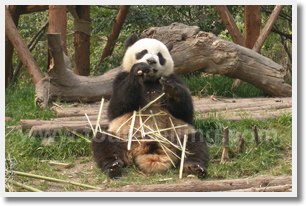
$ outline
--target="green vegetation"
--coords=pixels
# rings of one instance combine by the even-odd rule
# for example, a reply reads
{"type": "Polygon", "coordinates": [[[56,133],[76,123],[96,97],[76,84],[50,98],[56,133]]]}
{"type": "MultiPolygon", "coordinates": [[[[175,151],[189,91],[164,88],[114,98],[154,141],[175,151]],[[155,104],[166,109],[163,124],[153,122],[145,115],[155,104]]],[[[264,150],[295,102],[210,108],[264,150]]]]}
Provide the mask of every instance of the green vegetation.
{"type": "MultiPolygon", "coordinates": [[[[48,119],[55,116],[53,112],[39,109],[33,102],[34,96],[34,90],[33,86],[19,88],[13,87],[6,89],[6,116],[13,118],[6,122],[6,126],[12,127],[6,128],[5,155],[7,160],[13,162],[13,170],[25,172],[102,187],[117,187],[129,184],[143,184],[176,183],[186,181],[186,177],[182,179],[178,179],[178,169],[171,169],[165,174],[145,174],[133,166],[128,168],[124,168],[122,178],[117,180],[109,180],[96,166],[93,161],[90,143],[74,135],[68,135],[64,133],[56,136],[48,138],[49,142],[45,139],[28,137],[28,132],[23,132],[18,129],[12,129],[13,125],[19,125],[19,119],[48,119]],[[56,161],[75,165],[71,169],[63,167],[59,165],[50,165],[47,161],[56,161]]],[[[197,119],[195,123],[196,128],[204,135],[208,143],[212,160],[209,165],[208,170],[208,180],[222,179],[239,178],[261,175],[290,175],[292,170],[291,166],[292,128],[291,115],[284,115],[274,119],[263,121],[247,119],[240,121],[217,120],[213,118],[201,119],[197,119]],[[220,164],[219,162],[222,152],[222,136],[224,127],[229,127],[230,131],[230,146],[229,153],[231,161],[225,164],[220,164]],[[240,131],[245,138],[245,146],[243,152],[238,154],[236,150],[238,140],[236,137],[240,131]],[[253,125],[257,125],[259,131],[259,135],[262,140],[258,147],[255,143],[252,131],[253,125]]],[[[54,183],[16,175],[11,177],[15,180],[44,191],[71,191],[85,189],[78,186],[66,184],[54,183]]],[[[223,91],[218,89],[218,85],[211,87],[211,91],[218,93],[223,91]]],[[[256,93],[256,88],[251,89],[247,87],[249,94],[256,93]]],[[[193,78],[188,77],[189,85],[193,78]]],[[[200,91],[191,90],[193,94],[200,91]]],[[[193,76],[195,83],[197,78],[193,76]]],[[[26,191],[19,188],[18,191],[26,191]]],[[[221,95],[229,92],[224,91],[221,95]]],[[[217,79],[222,77],[211,77],[217,79]]],[[[86,136],[89,140],[92,137],[86,136]]]]}
{"type": "Polygon", "coordinates": [[[194,73],[185,75],[181,75],[181,77],[184,81],[186,85],[191,91],[192,95],[203,97],[204,96],[213,95],[227,97],[253,97],[264,96],[264,92],[261,90],[243,81],[241,85],[238,89],[231,90],[231,87],[234,81],[234,79],[229,78],[225,76],[217,75],[209,75],[198,72],[194,73]]]}

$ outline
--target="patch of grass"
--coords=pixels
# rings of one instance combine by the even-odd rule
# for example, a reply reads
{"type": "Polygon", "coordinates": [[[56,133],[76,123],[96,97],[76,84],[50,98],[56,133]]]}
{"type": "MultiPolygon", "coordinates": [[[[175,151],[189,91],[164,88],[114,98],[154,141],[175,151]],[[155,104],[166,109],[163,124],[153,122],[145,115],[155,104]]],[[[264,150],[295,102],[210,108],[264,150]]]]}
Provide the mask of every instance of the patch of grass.
{"type": "Polygon", "coordinates": [[[229,126],[229,155],[231,161],[223,165],[218,162],[220,161],[212,161],[208,166],[209,179],[219,179],[240,178],[250,176],[254,176],[262,174],[269,175],[291,175],[292,168],[291,170],[292,130],[292,119],[291,115],[284,114],[282,116],[269,120],[262,121],[250,119],[246,119],[239,121],[232,121],[211,119],[196,121],[195,124],[197,129],[202,132],[208,143],[210,150],[211,159],[215,160],[219,160],[222,154],[223,134],[223,128],[229,126]],[[237,133],[242,133],[245,139],[244,150],[239,155],[236,151],[238,143],[237,133]],[[256,145],[252,129],[256,124],[261,141],[260,145],[256,145]]]}
{"type": "Polygon", "coordinates": [[[183,75],[180,76],[190,90],[192,95],[199,96],[208,96],[213,95],[225,97],[256,97],[265,95],[263,91],[246,82],[242,82],[241,86],[238,88],[233,90],[231,89],[234,79],[221,75],[210,75],[200,72],[195,72],[195,73],[183,75]]]}
{"type": "Polygon", "coordinates": [[[5,94],[5,116],[7,117],[11,117],[12,119],[11,120],[6,122],[6,125],[14,125],[19,124],[20,119],[33,119],[37,118],[45,120],[55,117],[55,113],[49,110],[44,110],[38,107],[35,103],[35,88],[33,84],[30,84],[26,86],[21,88],[16,86],[12,86],[6,89],[5,94]]]}

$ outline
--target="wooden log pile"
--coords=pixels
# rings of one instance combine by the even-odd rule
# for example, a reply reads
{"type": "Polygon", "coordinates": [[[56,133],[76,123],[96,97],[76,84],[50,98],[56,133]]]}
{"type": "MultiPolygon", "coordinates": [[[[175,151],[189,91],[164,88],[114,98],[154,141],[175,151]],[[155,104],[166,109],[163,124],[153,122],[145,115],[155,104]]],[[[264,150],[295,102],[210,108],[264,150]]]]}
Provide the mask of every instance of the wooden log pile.
{"type": "MultiPolygon", "coordinates": [[[[234,99],[224,98],[220,99],[202,98],[194,98],[194,105],[196,113],[196,118],[201,119],[212,118],[220,118],[237,121],[247,118],[263,120],[276,117],[286,113],[291,113],[292,105],[292,101],[291,97],[287,97],[283,98],[238,98],[234,99]]],[[[41,120],[37,119],[31,120],[21,120],[21,127],[23,131],[29,131],[29,136],[39,136],[43,137],[52,136],[57,134],[64,130],[67,132],[71,131],[86,134],[90,134],[91,132],[90,126],[86,117],[85,114],[86,113],[94,127],[98,116],[100,103],[95,104],[81,105],[62,106],[58,105],[53,108],[57,116],[58,117],[48,120],[41,120]]],[[[107,102],[104,106],[100,122],[101,128],[106,128],[108,124],[106,113],[107,109],[107,102]]]]}

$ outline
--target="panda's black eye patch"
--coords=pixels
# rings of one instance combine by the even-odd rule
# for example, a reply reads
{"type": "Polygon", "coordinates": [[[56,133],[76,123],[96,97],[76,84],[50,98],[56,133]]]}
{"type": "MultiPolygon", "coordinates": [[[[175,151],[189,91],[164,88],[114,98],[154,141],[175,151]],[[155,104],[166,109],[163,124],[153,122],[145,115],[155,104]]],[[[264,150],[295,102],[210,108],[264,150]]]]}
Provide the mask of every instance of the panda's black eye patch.
{"type": "Polygon", "coordinates": [[[166,60],[160,52],[157,54],[159,58],[160,65],[164,65],[166,62],[166,60]]]}
{"type": "Polygon", "coordinates": [[[143,50],[140,52],[136,54],[136,58],[137,60],[141,59],[144,55],[148,53],[149,52],[145,49],[146,50],[143,50]]]}

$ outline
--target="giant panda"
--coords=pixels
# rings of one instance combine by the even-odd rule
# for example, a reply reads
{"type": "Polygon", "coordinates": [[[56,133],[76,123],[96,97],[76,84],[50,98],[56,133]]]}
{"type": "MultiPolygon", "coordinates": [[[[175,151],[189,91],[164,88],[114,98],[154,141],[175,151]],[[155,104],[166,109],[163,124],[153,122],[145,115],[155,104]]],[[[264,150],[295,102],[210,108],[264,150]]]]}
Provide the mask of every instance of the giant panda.
{"type": "Polygon", "coordinates": [[[205,177],[207,173],[207,166],[209,159],[209,153],[205,142],[203,136],[194,129],[193,124],[193,116],[194,110],[191,96],[189,91],[184,84],[174,73],[174,64],[169,52],[170,52],[172,45],[167,46],[155,39],[146,38],[138,40],[137,35],[133,34],[125,42],[126,51],[122,63],[122,70],[115,78],[113,84],[113,92],[108,109],[108,115],[109,123],[107,132],[97,134],[92,141],[92,146],[94,158],[101,170],[112,178],[121,174],[121,167],[128,166],[134,164],[141,170],[148,173],[160,173],[168,171],[171,167],[178,167],[180,163],[181,150],[174,146],[182,143],[185,134],[187,135],[186,156],[184,159],[183,172],[189,174],[194,174],[201,178],[205,177]],[[146,140],[144,141],[132,141],[129,150],[127,146],[128,142],[123,140],[128,140],[131,122],[134,121],[134,128],[138,128],[144,121],[151,127],[141,128],[147,131],[133,130],[136,135],[138,140],[146,140]],[[151,128],[158,128],[162,135],[173,144],[166,144],[162,145],[157,141],[150,139],[154,133],[151,128]],[[153,118],[141,119],[137,117],[132,120],[133,112],[139,110],[153,100],[156,100],[149,108],[141,113],[145,116],[150,116],[153,118]],[[175,125],[186,125],[171,131],[165,128],[170,128],[175,125]],[[159,99],[155,99],[163,93],[165,94],[159,99]],[[161,115],[152,115],[157,113],[161,115]]]}

